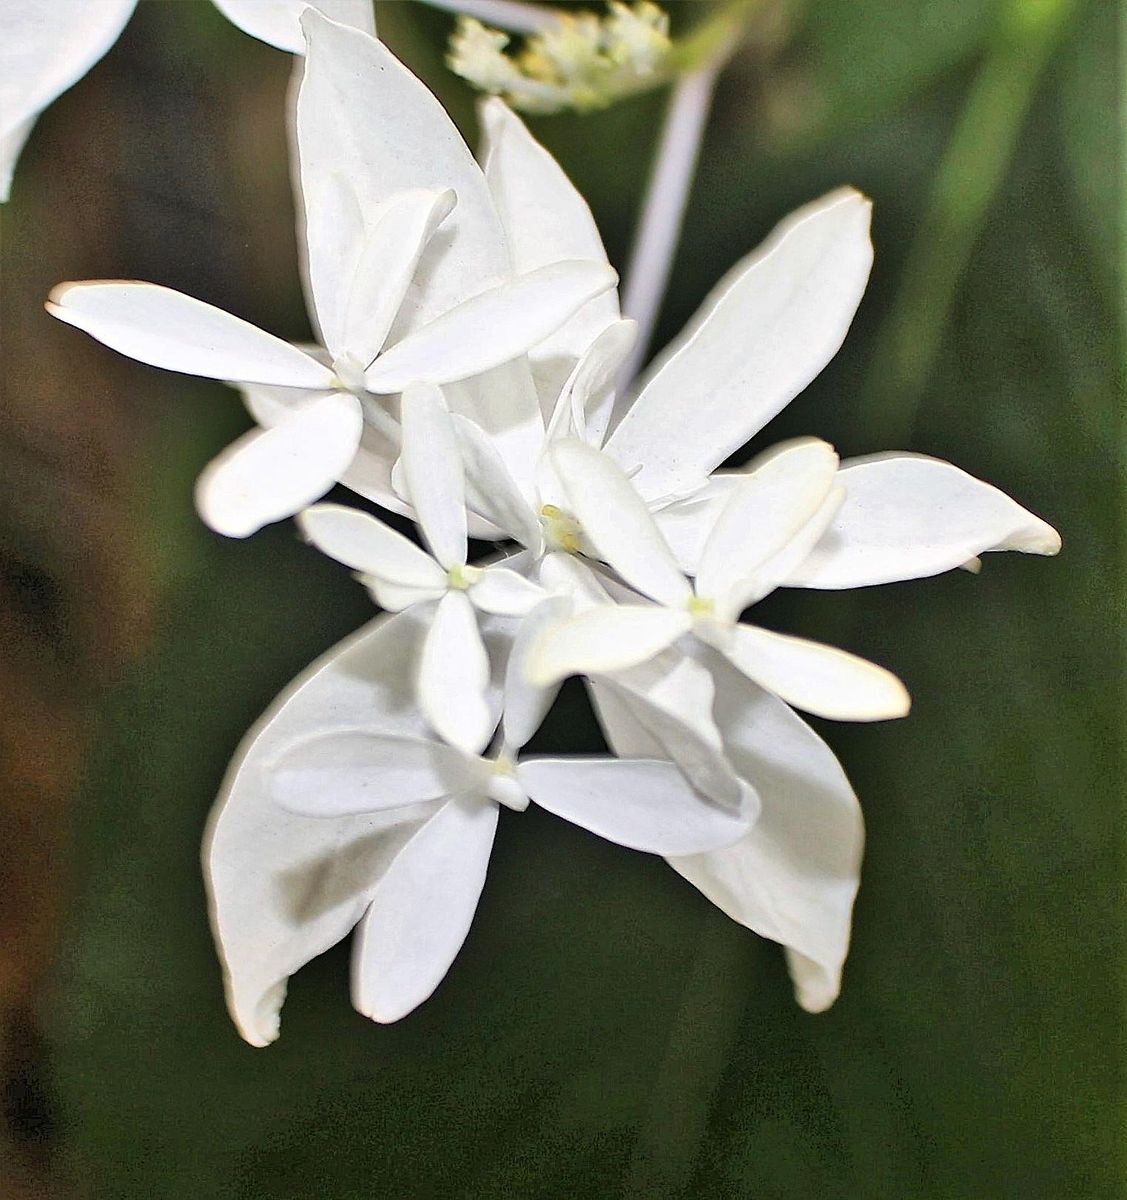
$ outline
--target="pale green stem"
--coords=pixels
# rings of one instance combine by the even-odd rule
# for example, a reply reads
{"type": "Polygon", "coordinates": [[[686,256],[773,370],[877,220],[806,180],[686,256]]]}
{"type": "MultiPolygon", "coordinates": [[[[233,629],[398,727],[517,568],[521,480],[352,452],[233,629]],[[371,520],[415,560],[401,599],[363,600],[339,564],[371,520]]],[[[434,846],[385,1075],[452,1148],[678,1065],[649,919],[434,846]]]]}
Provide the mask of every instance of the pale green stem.
{"type": "Polygon", "coordinates": [[[719,65],[710,65],[684,77],[674,86],[647,190],[642,213],[626,274],[622,306],[624,315],[639,322],[638,340],[621,374],[624,382],[632,380],[645,358],[666,288],[690,190],[719,69],[719,65]]]}
{"type": "Polygon", "coordinates": [[[496,28],[525,34],[541,32],[557,22],[559,14],[557,10],[536,4],[523,3],[518,0],[422,0],[432,6],[469,17],[496,28]]]}
{"type": "Polygon", "coordinates": [[[986,58],[975,78],[936,174],[929,204],[908,253],[898,293],[876,344],[866,380],[865,425],[880,431],[882,445],[910,446],[922,396],[944,336],[959,283],[1008,166],[1043,69],[1073,7],[1073,0],[1008,0],[986,58]]]}

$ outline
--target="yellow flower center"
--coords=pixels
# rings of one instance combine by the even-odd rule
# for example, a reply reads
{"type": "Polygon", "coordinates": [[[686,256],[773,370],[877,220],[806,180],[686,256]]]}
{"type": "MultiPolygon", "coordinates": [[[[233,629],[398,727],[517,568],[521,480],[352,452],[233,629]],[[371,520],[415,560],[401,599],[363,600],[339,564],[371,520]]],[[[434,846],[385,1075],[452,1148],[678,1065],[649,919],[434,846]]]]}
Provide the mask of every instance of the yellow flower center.
{"type": "Polygon", "coordinates": [[[577,520],[552,503],[541,506],[540,517],[546,540],[550,546],[573,554],[578,553],[580,548],[581,528],[577,520]]]}

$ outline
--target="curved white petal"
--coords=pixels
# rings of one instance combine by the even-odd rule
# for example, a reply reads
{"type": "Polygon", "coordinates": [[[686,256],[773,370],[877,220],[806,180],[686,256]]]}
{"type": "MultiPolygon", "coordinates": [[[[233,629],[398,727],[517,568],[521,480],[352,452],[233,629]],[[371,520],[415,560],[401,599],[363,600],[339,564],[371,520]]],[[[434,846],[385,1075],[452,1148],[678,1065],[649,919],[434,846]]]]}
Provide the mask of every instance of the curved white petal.
{"type": "Polygon", "coordinates": [[[570,438],[549,448],[548,456],[582,530],[601,556],[633,587],[661,603],[683,606],[692,595],[692,590],[678,567],[644,503],[618,464],[602,452],[570,438]]]}
{"type": "Polygon", "coordinates": [[[454,414],[453,423],[464,467],[467,504],[480,515],[535,553],[539,553],[543,545],[542,533],[537,515],[511,474],[492,441],[474,422],[459,414],[454,414]]]}
{"type": "Polygon", "coordinates": [[[353,944],[352,996],[355,1009],[374,1020],[387,1024],[402,1018],[428,998],[445,976],[466,938],[483,887],[498,819],[498,806],[472,796],[451,799],[413,835],[381,878],[353,944]]]}
{"type": "Polygon", "coordinates": [[[498,566],[491,566],[484,569],[484,574],[468,588],[466,593],[474,606],[483,612],[501,616],[526,616],[548,595],[541,587],[511,569],[498,566]]]}
{"type": "MultiPolygon", "coordinates": [[[[483,101],[478,110],[485,141],[482,158],[484,172],[509,244],[515,271],[524,272],[565,259],[589,259],[606,263],[606,254],[588,205],[550,153],[535,140],[520,119],[497,97],[483,101]]],[[[618,296],[613,289],[585,303],[573,317],[533,349],[529,355],[536,363],[576,360],[605,327],[619,318],[618,296]]]]}
{"type": "Polygon", "coordinates": [[[842,343],[864,289],[872,261],[869,201],[851,189],[841,189],[803,208],[784,220],[757,251],[737,265],[716,287],[684,331],[660,357],[641,392],[607,442],[607,449],[626,470],[640,468],[635,482],[643,496],[654,498],[695,486],[758,431],[817,376],[842,343]]]}
{"type": "Polygon", "coordinates": [[[481,773],[473,769],[477,762],[452,747],[434,739],[383,733],[360,727],[317,734],[288,745],[267,769],[272,797],[283,809],[312,817],[339,817],[397,808],[450,796],[477,784],[481,773]]]}
{"type": "Polygon", "coordinates": [[[838,720],[865,721],[892,719],[908,715],[910,698],[902,682],[891,672],[867,660],[831,646],[746,625],[732,626],[715,644],[722,654],[748,677],[792,705],[819,716],[838,720]]]}
{"type": "Polygon", "coordinates": [[[515,359],[556,329],[586,301],[612,288],[618,278],[610,267],[595,262],[571,261],[554,263],[518,276],[462,302],[392,345],[364,372],[365,384],[373,393],[395,393],[416,382],[443,383],[466,379],[515,359]]]}
{"type": "Polygon", "coordinates": [[[473,607],[463,591],[450,591],[438,602],[423,647],[418,674],[418,697],[423,713],[440,737],[468,754],[479,754],[487,743],[496,723],[486,698],[490,677],[490,666],[473,607]]]}
{"type": "Polygon", "coordinates": [[[452,189],[432,190],[415,189],[390,197],[367,221],[368,229],[346,296],[341,333],[341,350],[362,367],[374,359],[382,347],[411,285],[418,262],[438,228],[454,209],[456,200],[452,189]]]}
{"type": "Polygon", "coordinates": [[[0,7],[0,199],[6,199],[14,165],[37,115],[78,80],[111,48],[135,8],[136,0],[101,0],[97,3],[73,4],[40,0],[9,0],[0,7]]]}
{"type": "Polygon", "coordinates": [[[637,850],[666,855],[695,853],[732,844],[746,833],[752,820],[747,812],[716,804],[697,793],[673,763],[649,759],[587,759],[573,757],[557,759],[523,759],[517,767],[518,779],[533,801],[543,808],[606,839],[637,850]]]}
{"type": "Polygon", "coordinates": [[[235,441],[207,465],[197,480],[195,499],[202,520],[217,532],[233,537],[245,537],[269,523],[291,516],[322,496],[340,478],[352,460],[361,437],[363,421],[358,400],[348,393],[331,393],[296,406],[288,416],[272,428],[253,430],[235,441]]]}
{"type": "Polygon", "coordinates": [[[803,562],[795,566],[785,581],[788,585],[830,589],[850,588],[930,576],[958,567],[986,551],[1011,550],[1048,555],[1057,554],[1062,541],[1054,529],[996,488],[977,479],[948,462],[916,454],[888,453],[844,462],[837,478],[846,491],[845,501],[822,539],[803,562]]]}
{"type": "Polygon", "coordinates": [[[324,389],[293,388],[279,385],[249,384],[236,384],[236,388],[247,410],[257,424],[268,428],[274,426],[291,414],[295,407],[306,401],[318,398],[324,394],[324,389]]]}
{"type": "Polygon", "coordinates": [[[697,573],[696,588],[698,595],[719,600],[733,617],[753,598],[763,595],[766,589],[756,585],[759,569],[780,552],[809,522],[819,510],[834,482],[839,458],[828,443],[806,437],[777,447],[748,472],[731,490],[704,545],[697,573]]]}
{"type": "Polygon", "coordinates": [[[584,351],[560,391],[549,422],[548,439],[573,436],[594,446],[601,446],[616,394],[615,387],[621,368],[637,339],[638,325],[635,320],[623,319],[608,325],[584,351]]]}
{"type": "Polygon", "coordinates": [[[278,1016],[290,974],[345,936],[362,915],[377,881],[418,821],[432,813],[431,806],[332,820],[306,818],[281,810],[271,796],[269,767],[289,744],[315,734],[363,723],[410,736],[426,735],[425,725],[414,701],[414,666],[424,627],[416,613],[377,618],[318,660],[278,697],[242,741],[230,765],[209,821],[202,854],[212,925],[223,963],[228,1006],[242,1036],[253,1045],[266,1045],[278,1036],[278,1016]]]}
{"type": "Polygon", "coordinates": [[[212,0],[218,9],[234,24],[244,32],[279,49],[298,54],[305,52],[305,41],[301,31],[300,17],[305,8],[310,5],[334,20],[372,34],[375,30],[372,0],[212,0]]]}
{"type": "MultiPolygon", "coordinates": [[[[731,847],[667,861],[730,917],[759,934],[784,944],[799,1003],[809,1011],[823,1011],[836,999],[849,942],[852,905],[858,888],[863,835],[860,807],[839,762],[823,741],[782,701],[755,685],[714,654],[708,664],[716,684],[714,713],[732,763],[741,778],[753,783],[761,803],[758,817],[746,835],[731,847]]],[[[593,685],[600,721],[613,748],[619,753],[638,756],[660,752],[657,743],[601,681],[593,685]]]]}
{"type": "Polygon", "coordinates": [[[670,864],[732,918],[763,936],[784,944],[798,1002],[811,1013],[830,1007],[839,992],[842,968],[848,950],[852,907],[858,886],[863,837],[862,815],[848,780],[830,749],[787,705],[718,663],[716,716],[738,774],[754,783],[761,802],[760,815],[747,835],[731,847],[685,858],[670,858],[670,864]]]}
{"type": "Polygon", "coordinates": [[[692,619],[689,613],[657,606],[603,605],[588,610],[544,632],[530,652],[527,671],[531,682],[544,686],[574,674],[601,674],[632,667],[654,656],[691,628],[692,619]]]}
{"type": "Polygon", "coordinates": [[[713,716],[714,684],[710,673],[700,662],[681,653],[678,647],[671,647],[650,661],[591,683],[597,691],[610,690],[629,709],[633,717],[653,738],[662,756],[671,759],[683,772],[695,788],[711,799],[725,805],[734,806],[741,803],[741,786],[726,756],[713,716]]]}
{"type": "Polygon", "coordinates": [[[379,41],[308,10],[302,21],[308,41],[306,68],[298,99],[296,120],[302,187],[307,197],[316,193],[321,181],[339,172],[351,182],[365,210],[406,189],[453,189],[458,204],[418,264],[410,297],[397,319],[394,336],[398,338],[507,277],[512,270],[499,220],[483,176],[457,130],[431,92],[379,41]]]}
{"type": "Polygon", "coordinates": [[[298,388],[329,389],[334,383],[332,371],[294,346],[222,310],[165,287],[142,282],[120,281],[92,281],[61,284],[52,289],[46,308],[55,317],[86,332],[109,347],[141,362],[183,373],[215,379],[281,385],[298,388]]]}
{"type": "Polygon", "coordinates": [[[433,559],[407,538],[373,516],[355,509],[333,504],[318,504],[298,514],[297,522],[305,537],[322,552],[347,566],[390,583],[416,588],[445,590],[446,574],[433,559]]]}
{"type": "Polygon", "coordinates": [[[509,654],[503,686],[502,735],[505,752],[512,756],[528,742],[540,726],[559,690],[559,680],[541,686],[530,677],[528,665],[530,652],[544,631],[567,616],[571,609],[571,600],[566,596],[557,595],[544,600],[520,623],[509,654]]]}
{"type": "Polygon", "coordinates": [[[461,454],[450,416],[440,391],[431,385],[413,385],[403,394],[401,405],[402,441],[400,461],[407,490],[423,535],[436,559],[446,569],[466,562],[467,528],[464,498],[464,475],[461,454]]]}
{"type": "Polygon", "coordinates": [[[31,132],[36,119],[34,116],[0,131],[0,203],[9,200],[12,179],[19,156],[31,132]]]}

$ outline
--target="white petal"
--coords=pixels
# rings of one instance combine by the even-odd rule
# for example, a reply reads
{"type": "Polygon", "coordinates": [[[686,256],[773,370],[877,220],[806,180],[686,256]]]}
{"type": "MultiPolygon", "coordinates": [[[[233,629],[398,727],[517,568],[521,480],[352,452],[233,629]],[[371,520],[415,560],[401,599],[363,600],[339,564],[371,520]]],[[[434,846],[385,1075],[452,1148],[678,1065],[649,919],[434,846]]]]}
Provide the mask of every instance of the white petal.
{"type": "Polygon", "coordinates": [[[759,599],[770,587],[758,586],[757,575],[762,565],[777,555],[818,512],[834,482],[838,459],[831,445],[810,437],[776,447],[733,487],[704,546],[697,574],[696,587],[698,595],[717,600],[732,619],[753,599],[759,599]]]}
{"type": "Polygon", "coordinates": [[[663,604],[684,605],[693,592],[679,569],[645,505],[620,467],[604,453],[574,440],[560,441],[549,449],[548,455],[568,499],[570,509],[581,525],[582,531],[598,552],[631,586],[663,604]]]}
{"type": "Polygon", "coordinates": [[[436,740],[375,732],[365,727],[321,733],[292,743],[267,767],[273,799],[284,809],[312,817],[339,817],[402,807],[449,796],[478,784],[480,772],[472,770],[477,763],[452,747],[436,740]]]}
{"type": "Polygon", "coordinates": [[[751,825],[748,813],[713,803],[696,792],[672,763],[646,759],[571,759],[525,759],[517,767],[518,779],[533,801],[545,809],[600,836],[630,848],[657,854],[690,854],[729,845],[741,838],[751,825]]]}
{"type": "Polygon", "coordinates": [[[280,809],[271,797],[269,766],[287,745],[320,732],[364,723],[407,735],[424,735],[425,727],[414,700],[414,667],[424,627],[415,613],[377,619],[327,653],[289,686],[244,738],[229,767],[211,817],[204,846],[204,863],[213,929],[224,964],[228,1005],[243,1037],[256,1046],[274,1041],[288,976],[346,935],[365,911],[372,890],[407,836],[432,811],[429,805],[367,816],[326,820],[301,817],[280,809]]]}
{"type": "Polygon", "coordinates": [[[293,388],[276,385],[250,384],[237,384],[236,388],[247,410],[257,424],[267,428],[272,427],[290,415],[294,409],[303,402],[319,398],[324,394],[324,389],[311,389],[293,388]]]}
{"type": "Polygon", "coordinates": [[[486,698],[490,675],[490,667],[473,608],[463,591],[449,591],[438,603],[424,644],[419,667],[419,703],[430,724],[444,740],[469,754],[481,753],[496,725],[486,698]]]}
{"type": "Polygon", "coordinates": [[[742,477],[740,472],[715,473],[701,486],[680,497],[663,502],[661,507],[654,508],[651,514],[680,567],[687,575],[695,576],[698,570],[704,545],[733,489],[742,477]]]}
{"type": "Polygon", "coordinates": [[[343,313],[341,349],[363,367],[371,362],[382,348],[412,282],[418,262],[435,232],[455,207],[455,195],[451,189],[435,190],[416,189],[390,197],[368,220],[368,230],[348,291],[343,313]]]}
{"type": "Polygon", "coordinates": [[[380,607],[390,612],[399,612],[416,605],[440,600],[446,591],[446,583],[441,587],[434,587],[407,585],[386,580],[374,575],[364,575],[359,578],[367,588],[374,602],[380,607]]]}
{"type": "Polygon", "coordinates": [[[753,782],[761,802],[760,815],[746,837],[728,848],[689,857],[670,858],[670,864],[734,920],[785,946],[799,1004],[811,1012],[823,1011],[836,999],[849,942],[851,912],[858,885],[863,835],[861,813],[851,786],[830,749],[788,706],[718,662],[715,668],[717,687],[716,712],[728,752],[739,775],[753,782]]]}
{"type": "Polygon", "coordinates": [[[347,566],[390,583],[426,589],[446,589],[446,574],[438,564],[415,544],[374,516],[341,505],[319,504],[307,509],[296,518],[304,536],[321,551],[347,566]]]}
{"type": "Polygon", "coordinates": [[[454,189],[459,203],[444,225],[443,236],[432,242],[417,268],[411,295],[396,324],[397,338],[505,278],[511,271],[502,230],[482,174],[458,132],[434,96],[379,41],[308,11],[302,21],[310,45],[297,107],[297,127],[302,185],[307,196],[316,192],[320,181],[339,171],[353,184],[365,210],[406,189],[454,189]]]}
{"type": "Polygon", "coordinates": [[[1049,555],[1059,552],[1061,542],[1055,530],[997,489],[971,476],[950,463],[920,455],[893,453],[848,461],[842,465],[837,481],[846,489],[846,499],[822,540],[786,580],[790,585],[832,589],[850,588],[930,576],[952,569],[987,551],[1010,550],[1049,555]]]}
{"type": "Polygon", "coordinates": [[[467,589],[467,595],[474,606],[483,612],[501,616],[523,616],[531,612],[548,595],[541,587],[510,569],[498,566],[486,567],[482,577],[467,589]]]}
{"type": "Polygon", "coordinates": [[[870,203],[856,191],[843,188],[796,212],[779,225],[764,244],[723,278],[685,330],[659,359],[642,391],[607,442],[607,449],[627,470],[640,469],[635,481],[643,496],[658,497],[701,484],[710,472],[744,444],[819,374],[841,345],[865,287],[873,257],[869,235],[870,203]]]}
{"type": "Polygon", "coordinates": [[[555,330],[588,300],[612,288],[618,278],[610,267],[595,262],[572,261],[555,263],[518,276],[464,301],[387,349],[365,373],[365,384],[373,393],[395,393],[416,382],[443,383],[470,378],[517,357],[555,330]]]}
{"type": "Polygon", "coordinates": [[[619,320],[608,326],[585,350],[560,391],[549,425],[548,438],[573,436],[594,446],[601,445],[615,397],[615,385],[622,366],[634,345],[638,332],[637,321],[619,320]]]}
{"type": "Polygon", "coordinates": [[[513,478],[492,441],[474,422],[460,415],[454,415],[453,422],[464,467],[467,502],[475,511],[535,553],[539,553],[544,543],[537,515],[513,478]]]}
{"type": "Polygon", "coordinates": [[[652,657],[690,629],[693,620],[688,613],[656,606],[604,605],[583,612],[544,633],[530,653],[528,671],[531,681],[544,686],[574,674],[600,674],[632,667],[652,657]]]}
{"type": "Polygon", "coordinates": [[[529,676],[529,655],[543,632],[566,617],[572,608],[568,596],[553,596],[542,602],[519,625],[507,662],[503,692],[502,738],[506,752],[513,757],[536,732],[555,699],[559,689],[558,680],[541,686],[529,676]]]}
{"type": "Polygon", "coordinates": [[[9,199],[12,180],[19,156],[37,119],[33,116],[14,126],[0,131],[0,202],[5,202],[9,199]]]}
{"type": "Polygon", "coordinates": [[[7,0],[0,10],[0,199],[6,199],[12,170],[36,116],[58,96],[79,80],[114,44],[133,11],[137,0],[102,0],[98,3],[76,4],[7,0]]]}
{"type": "Polygon", "coordinates": [[[300,18],[305,8],[310,5],[334,20],[374,34],[375,26],[371,0],[212,0],[231,22],[246,33],[281,50],[299,54],[305,52],[305,42],[301,31],[300,18]]]}
{"type": "MultiPolygon", "coordinates": [[[[485,175],[505,231],[516,271],[523,272],[566,259],[589,259],[606,263],[606,254],[588,205],[550,153],[534,139],[521,121],[499,98],[489,98],[479,106],[479,116],[485,139],[483,162],[485,175]]],[[[612,289],[584,305],[569,321],[535,348],[531,356],[535,362],[577,359],[604,328],[619,317],[618,296],[612,289]]]]}
{"type": "Polygon", "coordinates": [[[358,400],[347,393],[332,393],[296,406],[290,415],[271,429],[251,431],[230,445],[207,466],[197,480],[195,499],[202,520],[218,532],[233,537],[246,537],[264,525],[294,514],[326,493],[347,469],[359,444],[363,421],[358,400]]]}
{"type": "Polygon", "coordinates": [[[449,800],[404,846],[375,889],[369,910],[358,928],[353,950],[352,995],[356,1009],[373,1020],[386,1023],[401,1019],[429,997],[447,973],[467,935],[484,883],[498,818],[498,805],[472,797],[449,800]]]}
{"type": "Polygon", "coordinates": [[[651,736],[662,757],[672,759],[697,790],[718,803],[733,806],[741,803],[741,786],[726,756],[712,715],[714,686],[710,672],[699,662],[680,652],[678,647],[671,647],[650,661],[612,676],[604,676],[590,686],[613,692],[651,736]]]}
{"type": "Polygon", "coordinates": [[[552,551],[545,555],[539,565],[538,573],[541,584],[552,594],[566,597],[570,600],[573,612],[578,613],[593,607],[606,605],[612,602],[608,592],[587,561],[562,551],[552,551]]]}
{"type": "Polygon", "coordinates": [[[275,384],[298,388],[327,389],[333,386],[332,371],[295,347],[224,311],[170,289],[151,284],[125,281],[63,283],[52,289],[46,308],[53,316],[84,331],[111,348],[142,362],[170,370],[214,379],[275,384]]]}
{"type": "Polygon", "coordinates": [[[746,625],[733,626],[716,646],[741,672],[785,701],[816,715],[838,720],[867,721],[890,719],[907,715],[911,700],[902,682],[890,672],[865,659],[827,645],[746,625]]]}
{"type": "Polygon", "coordinates": [[[401,404],[402,444],[400,460],[405,484],[425,539],[435,557],[445,569],[465,563],[467,531],[464,501],[464,479],[461,455],[451,418],[439,389],[428,385],[414,385],[404,393],[401,404]]]}

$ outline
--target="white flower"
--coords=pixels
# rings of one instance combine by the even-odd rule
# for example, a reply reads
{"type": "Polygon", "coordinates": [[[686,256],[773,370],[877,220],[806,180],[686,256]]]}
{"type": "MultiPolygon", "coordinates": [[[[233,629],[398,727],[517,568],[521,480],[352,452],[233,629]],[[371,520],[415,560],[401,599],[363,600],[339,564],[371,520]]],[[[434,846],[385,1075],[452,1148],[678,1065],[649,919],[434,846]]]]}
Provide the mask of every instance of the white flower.
{"type": "MultiPolygon", "coordinates": [[[[497,373],[441,387],[450,418],[431,392],[417,411],[438,417],[415,467],[411,426],[416,390],[406,397],[402,461],[389,451],[368,494],[400,512],[417,512],[433,559],[368,517],[320,508],[302,518],[310,537],[361,573],[378,598],[410,606],[337,647],[276,702],[237,754],[211,824],[206,867],[232,1011],[245,1037],[259,1043],[273,1038],[286,977],[354,927],[354,1003],[365,1013],[393,1020],[429,994],[462,944],[483,880],[499,803],[520,807],[538,767],[517,760],[522,704],[534,729],[561,673],[582,667],[609,744],[627,759],[653,759],[683,793],[667,815],[685,821],[700,804],[744,816],[754,794],[760,815],[734,843],[668,856],[670,864],[734,919],[784,945],[800,1003],[814,1012],[830,1005],[839,989],[859,871],[863,827],[856,798],[833,754],[782,698],[834,716],[868,719],[903,712],[907,694],[888,672],[840,651],[737,623],[741,610],[778,586],[845,588],[938,574],[995,549],[1056,553],[1056,532],[1002,493],[941,461],[902,453],[840,463],[828,444],[803,438],[737,472],[715,472],[818,374],[839,347],[863,292],[871,261],[868,201],[847,188],[790,216],[759,250],[737,265],[651,370],[635,398],[616,399],[613,378],[632,334],[607,292],[505,369],[524,382],[496,393],[497,373]],[[554,596],[524,617],[495,617],[471,595],[489,576],[522,578],[554,596]],[[517,540],[523,552],[466,577],[465,531],[517,540]],[[424,646],[441,636],[458,702],[434,693],[419,707],[424,646]],[[449,636],[428,626],[429,616],[457,592],[464,643],[485,648],[469,671],[449,636]],[[499,752],[481,754],[503,707],[499,752]],[[540,672],[513,674],[530,653],[540,672]],[[526,649],[509,657],[514,630],[526,649]],[[474,800],[443,800],[454,789],[474,800]]],[[[560,260],[603,256],[586,206],[514,116],[495,101],[485,105],[487,198],[520,273],[560,260]]],[[[398,112],[433,114],[430,98],[395,73],[378,77],[357,57],[350,97],[367,113],[386,113],[388,90],[412,97],[398,112]]],[[[464,216],[464,191],[417,156],[395,178],[396,189],[454,186],[464,216]]],[[[600,791],[591,814],[614,818],[617,786],[600,791]]],[[[355,154],[326,127],[325,154],[355,154]]],[[[361,39],[335,32],[342,55],[361,39]]]]}
{"type": "MultiPolygon", "coordinates": [[[[38,115],[75,83],[111,48],[132,14],[138,0],[88,0],[82,3],[69,3],[64,0],[6,0],[0,10],[0,201],[7,200],[16,162],[38,115]]],[[[311,0],[212,0],[230,21],[247,33],[282,50],[300,55],[305,48],[298,19],[311,0]]],[[[313,6],[336,20],[374,33],[372,0],[313,0],[313,6]]]]}
{"type": "Polygon", "coordinates": [[[343,102],[340,88],[357,64],[395,78],[382,89],[386,109],[404,105],[413,114],[411,90],[419,85],[373,37],[328,21],[312,10],[303,18],[311,46],[298,100],[297,126],[311,295],[326,354],[302,350],[214,307],[156,285],[118,281],[62,284],[52,292],[49,312],[137,360],[185,373],[273,388],[251,408],[267,427],[240,438],[205,469],[197,489],[197,504],[208,525],[231,536],[246,536],[267,523],[296,513],[342,479],[382,496],[379,462],[397,454],[397,421],[375,395],[390,396],[413,382],[450,383],[497,369],[503,374],[468,389],[464,407],[472,413],[521,405],[539,420],[534,385],[508,365],[531,346],[544,341],[593,298],[613,287],[616,276],[603,261],[542,261],[518,274],[510,267],[503,232],[480,172],[434,99],[427,94],[417,131],[400,121],[395,152],[365,131],[382,128],[378,113],[343,102]],[[417,186],[408,160],[426,156],[428,176],[441,166],[443,135],[457,194],[447,186],[417,186]],[[370,429],[368,456],[357,461],[367,422],[370,429]],[[396,170],[408,176],[407,186],[396,188],[396,170]]]}

